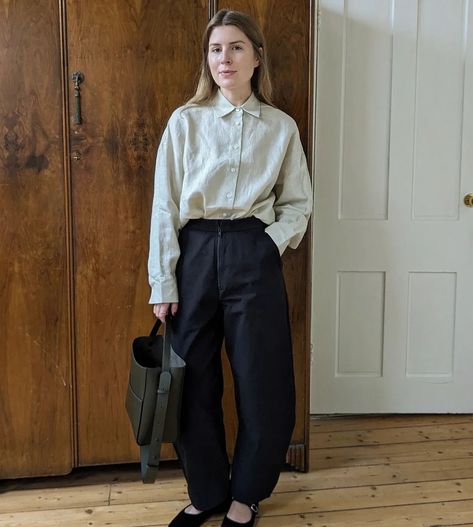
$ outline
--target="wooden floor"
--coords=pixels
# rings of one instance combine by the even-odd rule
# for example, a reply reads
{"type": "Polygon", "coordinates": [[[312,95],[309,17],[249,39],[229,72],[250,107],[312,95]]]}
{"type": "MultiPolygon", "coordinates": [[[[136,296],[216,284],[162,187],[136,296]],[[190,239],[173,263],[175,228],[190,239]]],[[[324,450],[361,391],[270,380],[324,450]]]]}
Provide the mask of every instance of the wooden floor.
{"type": "MultiPolygon", "coordinates": [[[[273,496],[262,503],[257,527],[360,527],[473,526],[473,419],[472,415],[313,418],[311,422],[311,470],[307,473],[283,472],[273,496]]],[[[185,482],[176,464],[168,462],[163,468],[155,485],[143,485],[138,479],[138,465],[77,470],[68,477],[6,481],[0,482],[0,527],[78,527],[119,527],[166,526],[173,516],[188,503],[185,482]]],[[[217,517],[206,526],[220,526],[217,517]]]]}

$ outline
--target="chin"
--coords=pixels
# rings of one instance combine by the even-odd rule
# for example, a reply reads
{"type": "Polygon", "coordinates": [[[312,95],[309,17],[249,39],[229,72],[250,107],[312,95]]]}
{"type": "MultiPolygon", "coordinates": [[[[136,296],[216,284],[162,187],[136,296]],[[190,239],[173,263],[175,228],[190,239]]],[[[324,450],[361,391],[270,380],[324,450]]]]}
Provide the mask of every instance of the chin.
{"type": "Polygon", "coordinates": [[[227,90],[235,89],[239,88],[240,85],[237,83],[229,81],[231,82],[229,82],[223,81],[225,82],[220,82],[219,86],[222,88],[229,89],[227,90]]]}

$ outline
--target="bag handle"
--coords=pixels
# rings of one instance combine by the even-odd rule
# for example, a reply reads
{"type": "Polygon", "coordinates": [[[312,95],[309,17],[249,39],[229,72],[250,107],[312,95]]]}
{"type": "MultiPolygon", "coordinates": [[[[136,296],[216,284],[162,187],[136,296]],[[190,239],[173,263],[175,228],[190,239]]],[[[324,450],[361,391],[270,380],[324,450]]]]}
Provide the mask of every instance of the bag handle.
{"type": "Polygon", "coordinates": [[[171,342],[172,332],[171,325],[168,318],[166,316],[166,322],[165,326],[163,347],[162,364],[162,371],[166,372],[170,372],[171,348],[171,342]]]}
{"type": "MultiPolygon", "coordinates": [[[[169,316],[166,316],[165,320],[166,320],[164,335],[163,351],[162,360],[162,371],[170,371],[171,340],[171,333],[172,335],[171,325],[169,322],[169,316]]],[[[161,325],[161,320],[157,319],[150,333],[150,336],[154,337],[156,336],[161,325]]]]}
{"type": "Polygon", "coordinates": [[[158,317],[150,333],[150,336],[154,337],[156,336],[161,325],[161,321],[158,317]]]}

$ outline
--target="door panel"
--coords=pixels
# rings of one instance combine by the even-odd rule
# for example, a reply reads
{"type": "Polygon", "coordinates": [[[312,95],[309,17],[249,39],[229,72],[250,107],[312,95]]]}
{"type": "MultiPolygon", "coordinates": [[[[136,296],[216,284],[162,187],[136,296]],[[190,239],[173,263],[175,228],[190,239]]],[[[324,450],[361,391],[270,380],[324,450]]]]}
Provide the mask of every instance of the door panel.
{"type": "MultiPolygon", "coordinates": [[[[74,124],[73,89],[70,84],[70,108],[72,164],[72,195],[74,215],[75,316],[79,465],[137,460],[138,453],[132,437],[123,404],[127,385],[130,343],[135,335],[148,333],[154,320],[150,304],[147,271],[148,241],[156,150],[164,127],[173,109],[182,104],[192,94],[200,61],[200,38],[208,19],[208,2],[104,2],[67,0],[67,10],[69,79],[73,71],[80,70],[84,75],[81,91],[83,124],[74,124]]],[[[171,447],[167,446],[163,456],[170,455],[171,447]]]]}
{"type": "Polygon", "coordinates": [[[463,195],[473,192],[473,90],[473,4],[466,0],[348,0],[322,0],[317,95],[317,180],[315,244],[314,333],[315,357],[312,374],[314,386],[311,410],[318,413],[471,412],[471,376],[473,357],[469,332],[473,321],[470,303],[473,295],[473,209],[464,206],[463,195]]]}
{"type": "Polygon", "coordinates": [[[58,1],[40,0],[36,2],[5,2],[0,4],[0,120],[1,126],[0,159],[0,477],[10,477],[68,473],[72,466],[71,361],[69,326],[69,275],[66,239],[67,225],[63,152],[63,140],[60,31],[58,1]]]}

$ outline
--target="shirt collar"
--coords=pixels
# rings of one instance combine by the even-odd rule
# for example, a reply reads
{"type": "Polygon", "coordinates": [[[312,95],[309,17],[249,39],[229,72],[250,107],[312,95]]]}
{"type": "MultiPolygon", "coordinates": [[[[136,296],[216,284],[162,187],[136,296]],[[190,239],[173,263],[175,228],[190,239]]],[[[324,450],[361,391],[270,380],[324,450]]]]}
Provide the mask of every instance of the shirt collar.
{"type": "MultiPolygon", "coordinates": [[[[220,89],[216,93],[213,103],[214,108],[215,112],[218,117],[222,117],[232,112],[238,107],[233,105],[222,93],[220,89]]],[[[252,92],[249,98],[240,106],[243,110],[252,115],[259,118],[260,114],[261,103],[254,94],[254,92],[252,92]]]]}

